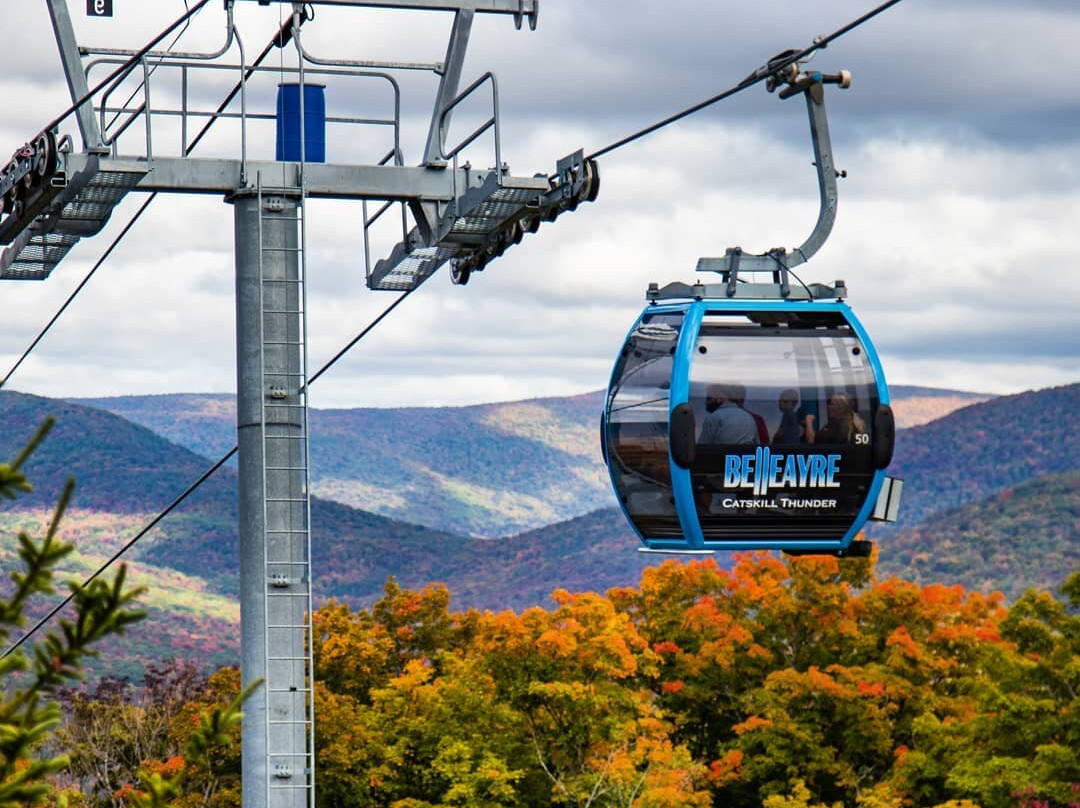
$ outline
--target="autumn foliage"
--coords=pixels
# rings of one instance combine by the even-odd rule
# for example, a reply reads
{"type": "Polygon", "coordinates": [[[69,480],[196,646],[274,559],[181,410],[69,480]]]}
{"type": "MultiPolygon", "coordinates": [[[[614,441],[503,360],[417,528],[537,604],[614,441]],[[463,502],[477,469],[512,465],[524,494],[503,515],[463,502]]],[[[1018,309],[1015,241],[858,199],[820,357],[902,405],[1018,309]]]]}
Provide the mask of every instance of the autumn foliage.
{"type": "MultiPolygon", "coordinates": [[[[875,580],[873,562],[812,557],[786,561],[767,554],[747,554],[729,572],[711,561],[663,564],[645,572],[638,586],[599,594],[555,591],[553,608],[501,613],[450,612],[445,587],[403,592],[391,581],[382,600],[370,611],[331,602],[315,615],[319,802],[334,807],[523,806],[874,806],[978,805],[983,808],[1080,805],[1080,619],[1051,594],[1030,592],[1008,609],[1002,598],[939,585],[922,587],[897,579],[875,580]]],[[[1074,607],[1080,604],[1080,575],[1074,574],[1064,588],[1074,607]]]]}
{"type": "MultiPolygon", "coordinates": [[[[955,587],[876,579],[873,560],[785,559],[762,553],[742,555],[729,571],[710,561],[663,564],[645,571],[638,586],[601,594],[555,591],[551,608],[499,613],[450,610],[450,592],[439,584],[414,593],[389,580],[382,599],[369,610],[330,601],[315,613],[317,804],[326,808],[538,808],[550,806],[649,808],[810,808],[846,806],[869,808],[1073,808],[1080,805],[1080,572],[1072,573],[1060,590],[1064,597],[1031,591],[1014,603],[955,587]]],[[[235,806],[235,755],[214,774],[215,790],[204,772],[190,781],[202,790],[177,805],[235,806]]],[[[173,732],[205,706],[227,700],[239,682],[220,675],[211,681],[217,689],[176,710],[173,732]]],[[[180,765],[163,753],[159,768],[180,765]]],[[[124,795],[104,789],[116,806],[124,795]]]]}

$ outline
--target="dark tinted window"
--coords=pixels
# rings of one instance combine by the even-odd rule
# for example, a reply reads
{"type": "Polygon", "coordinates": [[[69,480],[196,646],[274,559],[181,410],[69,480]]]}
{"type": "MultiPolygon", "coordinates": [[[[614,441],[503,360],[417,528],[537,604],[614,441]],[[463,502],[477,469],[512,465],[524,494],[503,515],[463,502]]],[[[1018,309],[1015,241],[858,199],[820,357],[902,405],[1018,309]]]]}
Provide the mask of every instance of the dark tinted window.
{"type": "Polygon", "coordinates": [[[773,316],[707,315],[693,357],[690,398],[698,426],[695,460],[691,472],[698,514],[706,540],[782,538],[838,539],[844,535],[865,501],[873,473],[870,429],[878,405],[874,375],[863,346],[841,317],[810,322],[773,316]]]}
{"type": "Polygon", "coordinates": [[[668,447],[669,388],[674,357],[683,317],[682,313],[645,315],[629,337],[618,360],[608,394],[607,443],[610,469],[614,486],[631,519],[642,535],[649,538],[676,537],[682,534],[672,497],[668,447]]]}

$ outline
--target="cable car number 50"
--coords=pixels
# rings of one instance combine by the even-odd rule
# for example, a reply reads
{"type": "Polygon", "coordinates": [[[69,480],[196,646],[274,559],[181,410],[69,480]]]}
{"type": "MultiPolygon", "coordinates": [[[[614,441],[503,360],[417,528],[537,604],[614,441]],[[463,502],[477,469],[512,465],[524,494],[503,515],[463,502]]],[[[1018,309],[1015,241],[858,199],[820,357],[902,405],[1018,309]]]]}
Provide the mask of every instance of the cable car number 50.
{"type": "Polygon", "coordinates": [[[87,0],[87,13],[89,16],[108,17],[113,17],[113,0],[87,0]]]}

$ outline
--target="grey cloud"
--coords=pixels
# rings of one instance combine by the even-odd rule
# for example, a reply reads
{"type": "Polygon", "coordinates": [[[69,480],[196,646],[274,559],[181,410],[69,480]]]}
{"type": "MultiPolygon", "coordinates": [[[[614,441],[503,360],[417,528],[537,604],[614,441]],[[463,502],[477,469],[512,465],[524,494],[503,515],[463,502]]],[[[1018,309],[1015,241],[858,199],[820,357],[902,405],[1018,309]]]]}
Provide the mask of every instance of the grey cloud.
{"type": "MultiPolygon", "coordinates": [[[[1040,368],[1039,381],[1072,381],[1080,362],[1071,307],[1080,290],[1064,271],[1080,252],[1074,224],[1080,212],[1080,113],[1054,77],[1075,74],[1080,16],[1074,3],[964,0],[939,5],[912,0],[830,47],[813,64],[822,69],[851,68],[856,86],[829,96],[838,165],[852,174],[841,186],[839,219],[830,242],[803,274],[810,280],[846,277],[857,309],[904,384],[947,378],[957,367],[1004,390],[1024,382],[1016,367],[1040,368]]],[[[444,269],[338,367],[321,394],[342,405],[398,403],[434,376],[445,379],[446,403],[595,389],[605,384],[613,355],[641,306],[646,282],[692,278],[695,259],[739,243],[751,250],[801,241],[814,222],[818,196],[801,102],[782,102],[758,89],[603,159],[600,200],[542,228],[462,288],[450,286],[444,269]]],[[[545,0],[538,32],[516,31],[507,19],[484,19],[474,34],[467,76],[495,68],[502,93],[505,156],[517,174],[551,170],[554,159],[579,146],[594,148],[733,83],[773,53],[837,26],[858,12],[840,1],[743,5],[673,2],[634,14],[612,0],[545,0]]],[[[162,198],[15,382],[45,393],[94,394],[232,388],[232,218],[221,198],[162,198]]],[[[364,290],[358,206],[319,202],[310,206],[312,363],[329,356],[393,299],[364,290]]],[[[83,242],[48,283],[9,291],[0,300],[5,356],[32,336],[141,199],[134,195],[101,236],[83,242]]],[[[2,85],[11,112],[0,125],[0,145],[18,146],[66,100],[48,30],[37,23],[31,64],[2,85]]],[[[395,25],[340,27],[323,7],[309,35],[314,46],[362,58],[367,52],[442,59],[446,19],[428,14],[418,31],[395,25]]],[[[432,76],[406,78],[406,151],[414,163],[428,122],[432,76]]],[[[249,44],[275,27],[276,11],[245,3],[245,14],[256,20],[249,44]]],[[[335,161],[367,160],[360,143],[331,132],[335,161]]],[[[368,110],[368,92],[341,87],[330,100],[343,109],[368,110]]],[[[236,151],[227,131],[208,145],[206,155],[236,151]]],[[[273,148],[269,125],[250,144],[261,155],[273,148]]],[[[128,15],[109,36],[135,30],[128,15]]],[[[254,95],[269,105],[273,81],[254,95]]],[[[218,81],[201,92],[208,100],[225,85],[218,81]]],[[[395,236],[389,232],[374,254],[387,251],[395,236]]]]}
{"type": "MultiPolygon", "coordinates": [[[[635,6],[630,14],[618,0],[594,0],[588,3],[545,2],[538,31],[516,31],[506,18],[480,15],[473,38],[466,76],[494,69],[501,82],[504,124],[512,136],[545,120],[562,123],[584,115],[616,137],[729,87],[780,49],[800,46],[852,19],[861,10],[839,0],[793,4],[780,0],[738,6],[677,2],[635,6]]],[[[813,66],[826,70],[846,67],[855,73],[855,85],[830,105],[839,130],[866,135],[901,122],[924,131],[974,133],[1017,145],[1071,139],[1080,117],[1080,105],[1050,77],[1074,75],[1080,65],[1080,53],[1072,45],[1080,36],[1080,9],[1068,2],[902,3],[819,53],[813,66]]],[[[323,7],[305,31],[313,49],[339,57],[441,60],[448,15],[364,15],[323,7]],[[378,20],[377,26],[342,20],[378,20]]],[[[758,88],[699,115],[706,120],[751,120],[784,136],[801,137],[798,113],[758,88]]],[[[55,84],[60,70],[44,9],[19,9],[27,40],[35,42],[19,72],[27,84],[55,84]]],[[[181,8],[159,8],[154,23],[139,23],[130,11],[106,25],[77,20],[87,41],[136,46],[181,8]]],[[[405,108],[421,115],[429,106],[435,80],[430,75],[402,74],[405,108]]],[[[213,6],[183,42],[192,48],[217,42],[221,10],[213,6]]],[[[239,15],[257,41],[276,26],[277,10],[242,7],[239,15]]],[[[351,104],[363,96],[343,87],[338,100],[351,104]]]]}
{"type": "MultiPolygon", "coordinates": [[[[876,121],[898,115],[919,117],[927,126],[965,126],[1003,140],[1060,138],[1069,134],[1061,118],[1076,120],[1080,110],[1047,74],[1069,75],[1080,65],[1080,56],[1072,45],[1080,34],[1080,10],[1063,5],[1000,4],[996,6],[910,3],[897,6],[819,53],[813,67],[828,71],[846,67],[855,74],[855,86],[833,103],[834,115],[876,121]]],[[[668,2],[661,12],[614,15],[614,3],[590,3],[586,13],[559,5],[553,26],[521,39],[520,60],[500,64],[508,107],[518,114],[552,115],[589,114],[599,118],[648,123],[733,85],[778,50],[809,44],[815,35],[832,30],[856,15],[849,2],[788,3],[772,0],[733,12],[729,6],[668,2]]],[[[766,95],[760,87],[701,115],[736,119],[749,116],[781,123],[785,115],[779,102],[753,98],[766,95]]],[[[500,60],[494,46],[485,39],[487,51],[474,64],[500,60]]]]}

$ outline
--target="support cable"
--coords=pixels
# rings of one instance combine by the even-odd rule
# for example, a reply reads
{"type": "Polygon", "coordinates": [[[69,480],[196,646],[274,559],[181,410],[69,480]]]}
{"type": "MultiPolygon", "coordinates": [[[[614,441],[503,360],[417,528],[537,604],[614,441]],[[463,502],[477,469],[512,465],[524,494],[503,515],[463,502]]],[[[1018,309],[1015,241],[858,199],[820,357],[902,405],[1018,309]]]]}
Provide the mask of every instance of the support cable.
{"type": "MultiPolygon", "coordinates": [[[[115,114],[113,118],[105,128],[106,132],[119,119],[122,113],[144,87],[146,83],[145,78],[131,93],[126,101],[122,104],[120,109],[115,114]]],[[[165,49],[166,52],[172,51],[180,41],[189,28],[191,23],[190,17],[185,21],[184,26],[170,44],[165,49]]],[[[166,55],[162,55],[149,71],[149,77],[153,75],[164,61],[166,55]]],[[[190,11],[189,0],[182,0],[186,11],[190,11]]],[[[144,103],[140,108],[140,111],[146,108],[144,103]]]]}
{"type": "Polygon", "coordinates": [[[156,191],[147,198],[91,269],[17,360],[0,382],[0,388],[4,387],[24,361],[40,342],[98,270],[157,196],[156,191]]]}
{"type": "MultiPolygon", "coordinates": [[[[588,155],[587,159],[596,159],[603,156],[742,91],[790,65],[802,60],[897,4],[903,0],[889,0],[826,36],[819,37],[809,46],[801,51],[782,54],[757,70],[737,85],[610,144],[588,155]]],[[[0,383],[1,389],[102,263],[159,192],[154,192],[76,289],[15,364],[0,383]]],[[[245,76],[246,80],[274,46],[282,48],[292,36],[292,16],[283,23],[280,32],[263,51],[245,76]]],[[[185,156],[193,149],[241,87],[242,80],[235,87],[187,150],[185,156]]],[[[171,30],[198,11],[205,4],[203,0],[143,50],[143,55],[171,30]]],[[[128,68],[142,56],[137,54],[112,75],[128,68]]],[[[87,99],[83,99],[60,117],[57,123],[80,106],[87,99]]],[[[109,78],[88,95],[93,94],[113,77],[109,78]]],[[[301,14],[301,24],[308,19],[307,14],[301,14]]]]}
{"type": "MultiPolygon", "coordinates": [[[[812,44],[800,51],[785,52],[754,72],[735,86],[608,145],[588,155],[587,159],[595,159],[618,149],[755,85],[768,77],[801,60],[902,1],[888,0],[882,4],[830,34],[816,38],[812,44]]],[[[235,444],[225,455],[216,462],[165,509],[86,580],[85,586],[102,574],[129,549],[229,460],[239,450],[235,444]]],[[[47,128],[52,128],[81,105],[119,73],[129,68],[165,36],[210,1],[202,1],[106,79],[47,128]]],[[[409,289],[402,294],[351,341],[309,379],[304,389],[323,374],[413,292],[409,289]]],[[[1,655],[1,660],[15,651],[74,599],[74,592],[55,607],[1,655]]],[[[271,46],[285,43],[286,27],[291,27],[291,19],[263,54],[268,53],[271,46]]],[[[238,85],[225,103],[240,89],[238,85]]],[[[206,127],[215,122],[213,117],[206,127]]],[[[145,209],[145,204],[136,217],[145,209]]]]}
{"type": "MultiPolygon", "coordinates": [[[[5,375],[0,381],[0,390],[4,387],[12,376],[53,326],[150,205],[161,192],[153,191],[110,244],[91,269],[5,375]]],[[[246,72],[243,78],[235,85],[200,131],[185,150],[184,157],[189,156],[232,101],[240,91],[243,83],[247,81],[275,47],[283,48],[291,38],[293,21],[291,16],[266,46],[246,72]]]]}
{"type": "MultiPolygon", "coordinates": [[[[235,445],[229,452],[217,461],[134,537],[130,540],[83,582],[79,589],[84,589],[103,573],[140,539],[180,504],[239,450],[235,445]]],[[[61,611],[75,598],[76,594],[74,590],[43,617],[15,643],[6,650],[0,658],[5,658],[22,646],[25,642],[61,611]]]]}
{"type": "Polygon", "coordinates": [[[307,380],[307,384],[302,387],[300,392],[306,392],[307,388],[322,375],[373,329],[416,289],[414,288],[406,291],[396,299],[365,328],[307,380]]]}
{"type": "Polygon", "coordinates": [[[814,52],[826,48],[829,43],[842,36],[902,1],[903,0],[888,0],[877,7],[826,36],[821,36],[815,39],[813,44],[800,51],[786,52],[776,57],[734,86],[728,89],[608,145],[588,155],[586,159],[595,159],[618,149],[744,90],[791,65],[801,61],[814,52]]]}
{"type": "Polygon", "coordinates": [[[81,107],[102,89],[115,80],[122,79],[157,45],[174,30],[184,24],[210,2],[210,0],[201,0],[195,6],[189,9],[175,21],[160,33],[150,42],[138,51],[78,100],[64,112],[44,127],[42,131],[50,131],[54,129],[70,115],[81,107]]]}
{"type": "MultiPolygon", "coordinates": [[[[78,588],[83,589],[106,571],[142,538],[182,503],[239,451],[236,444],[231,449],[211,466],[194,482],[132,538],[119,549],[88,578],[78,588]]],[[[308,381],[307,387],[328,370],[411,294],[413,290],[408,290],[401,294],[353,339],[318,370],[308,381]]],[[[55,606],[19,639],[0,655],[0,659],[4,659],[17,650],[48,623],[74,599],[76,592],[74,591],[55,606]]]]}

